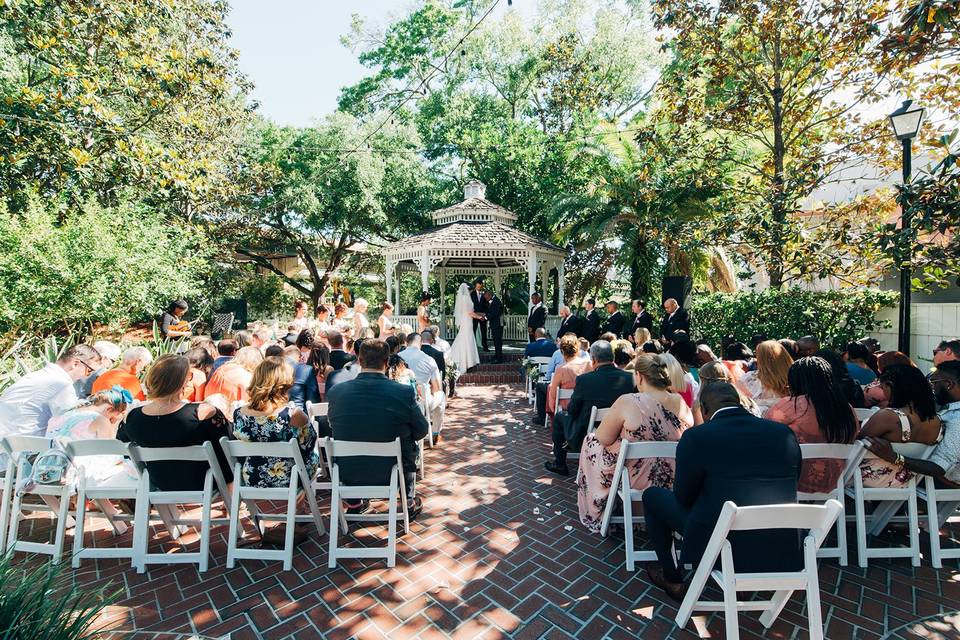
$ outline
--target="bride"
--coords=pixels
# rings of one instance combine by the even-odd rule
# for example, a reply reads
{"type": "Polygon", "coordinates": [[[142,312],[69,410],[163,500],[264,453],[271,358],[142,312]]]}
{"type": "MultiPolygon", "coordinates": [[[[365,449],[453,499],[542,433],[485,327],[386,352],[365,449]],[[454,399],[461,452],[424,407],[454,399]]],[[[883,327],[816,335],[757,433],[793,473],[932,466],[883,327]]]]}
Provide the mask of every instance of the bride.
{"type": "Polygon", "coordinates": [[[473,304],[469,294],[469,288],[466,283],[462,283],[457,292],[454,310],[455,319],[458,329],[456,337],[447,356],[451,361],[457,365],[458,371],[461,375],[472,367],[477,365],[480,361],[473,324],[473,319],[482,319],[482,314],[478,314],[473,311],[473,304]]]}

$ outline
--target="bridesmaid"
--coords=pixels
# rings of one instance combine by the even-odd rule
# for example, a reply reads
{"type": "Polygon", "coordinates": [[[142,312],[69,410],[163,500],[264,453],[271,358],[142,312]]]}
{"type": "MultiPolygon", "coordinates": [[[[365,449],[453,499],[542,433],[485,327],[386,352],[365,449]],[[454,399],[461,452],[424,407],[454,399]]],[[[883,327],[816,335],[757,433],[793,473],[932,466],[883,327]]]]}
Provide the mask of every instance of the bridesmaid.
{"type": "Polygon", "coordinates": [[[425,330],[429,329],[431,325],[429,314],[429,306],[431,302],[431,297],[428,292],[424,292],[421,297],[417,311],[418,331],[422,333],[425,330]]]}
{"type": "Polygon", "coordinates": [[[378,338],[383,341],[387,336],[392,336],[396,334],[396,327],[393,322],[392,318],[394,307],[390,302],[382,302],[382,311],[377,321],[379,330],[378,338]]]}

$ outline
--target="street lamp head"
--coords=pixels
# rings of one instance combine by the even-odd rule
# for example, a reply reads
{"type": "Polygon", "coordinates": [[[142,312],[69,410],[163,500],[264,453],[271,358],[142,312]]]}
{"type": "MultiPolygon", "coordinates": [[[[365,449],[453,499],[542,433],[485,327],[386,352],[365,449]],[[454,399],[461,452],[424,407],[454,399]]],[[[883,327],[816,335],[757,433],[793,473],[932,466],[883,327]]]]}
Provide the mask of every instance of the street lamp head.
{"type": "Polygon", "coordinates": [[[898,140],[908,140],[917,136],[926,110],[922,107],[914,106],[912,100],[907,99],[900,107],[888,116],[892,127],[898,140]]]}

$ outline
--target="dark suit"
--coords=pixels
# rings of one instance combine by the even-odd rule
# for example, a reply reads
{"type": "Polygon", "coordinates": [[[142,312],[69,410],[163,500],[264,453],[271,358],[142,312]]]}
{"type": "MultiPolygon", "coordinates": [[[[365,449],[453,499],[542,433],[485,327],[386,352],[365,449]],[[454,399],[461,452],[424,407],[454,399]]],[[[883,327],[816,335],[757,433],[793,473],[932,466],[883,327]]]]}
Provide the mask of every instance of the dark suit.
{"type": "MultiPolygon", "coordinates": [[[[412,386],[391,381],[380,373],[362,372],[355,379],[333,387],[327,397],[329,403],[328,418],[335,441],[390,442],[399,436],[401,443],[403,472],[415,476],[417,467],[418,441],[426,436],[428,429],[426,420],[417,403],[416,391],[412,386]]],[[[348,485],[362,485],[389,484],[389,472],[394,463],[387,459],[359,456],[335,460],[340,468],[340,480],[348,485]]]]}
{"type": "Polygon", "coordinates": [[[591,344],[597,340],[600,334],[600,320],[599,315],[594,308],[586,313],[583,321],[582,330],[582,337],[586,338],[591,344]]]}
{"type": "MultiPolygon", "coordinates": [[[[729,500],[740,506],[796,502],[797,482],[801,468],[801,451],[793,430],[782,424],[757,418],[742,408],[722,409],[711,421],[684,432],[677,446],[674,489],[650,488],[643,493],[644,510],[648,531],[668,580],[679,582],[679,574],[670,551],[673,531],[683,534],[681,563],[697,565],[711,536],[724,502],[729,500]]],[[[733,532],[729,537],[733,547],[734,563],[739,573],[797,570],[803,565],[799,534],[792,530],[733,532]]]]}
{"type": "Polygon", "coordinates": [[[547,312],[546,307],[541,303],[532,309],[528,315],[528,322],[527,324],[529,336],[529,341],[532,342],[535,340],[535,330],[545,326],[547,312]]]}
{"type": "Polygon", "coordinates": [[[443,353],[431,345],[427,344],[422,344],[421,349],[424,353],[430,356],[436,363],[441,375],[441,379],[445,379],[446,375],[446,365],[443,353]]]}
{"type": "Polygon", "coordinates": [[[558,348],[555,342],[545,338],[541,338],[528,343],[525,348],[525,357],[544,357],[548,358],[553,356],[554,352],[556,352],[558,348]]]}
{"type": "Polygon", "coordinates": [[[319,387],[315,371],[310,365],[300,363],[290,358],[286,358],[294,369],[294,382],[289,392],[289,400],[295,404],[300,410],[305,411],[305,403],[308,401],[314,403],[320,402],[319,387]]]}
{"type": "Polygon", "coordinates": [[[348,353],[342,350],[331,350],[330,355],[330,366],[332,366],[334,370],[340,370],[347,364],[356,360],[356,356],[348,353]]]}
{"type": "Polygon", "coordinates": [[[622,313],[618,310],[609,316],[603,326],[601,333],[608,332],[614,333],[618,338],[622,336],[625,319],[622,313]]]}
{"type": "Polygon", "coordinates": [[[490,325],[491,336],[494,344],[495,356],[498,359],[502,357],[503,332],[503,305],[499,298],[494,294],[488,302],[488,307],[486,313],[487,319],[490,325]]]}
{"type": "Polygon", "coordinates": [[[639,328],[644,328],[652,332],[653,328],[653,317],[644,309],[634,317],[628,337],[632,337],[639,328]]]}
{"type": "Polygon", "coordinates": [[[611,363],[600,367],[577,377],[573,394],[568,405],[566,415],[561,419],[555,419],[553,425],[554,456],[557,463],[564,466],[566,459],[565,443],[570,451],[579,451],[587,431],[592,407],[595,406],[599,409],[609,408],[620,396],[634,391],[635,383],[631,373],[618,369],[611,363]]]}
{"type": "Polygon", "coordinates": [[[563,319],[557,331],[556,338],[559,338],[568,333],[574,333],[579,337],[581,334],[581,329],[582,319],[574,315],[570,315],[563,319]]]}
{"type": "Polygon", "coordinates": [[[665,316],[661,324],[661,336],[667,340],[673,341],[675,332],[679,330],[686,332],[689,337],[690,327],[690,320],[688,310],[680,308],[674,313],[672,319],[669,315],[665,316]]]}
{"type": "MultiPolygon", "coordinates": [[[[470,296],[473,303],[473,309],[475,313],[481,313],[485,314],[488,310],[488,304],[484,296],[482,290],[478,292],[475,288],[470,292],[470,296]]],[[[473,321],[474,332],[479,326],[481,335],[482,349],[488,352],[487,329],[487,320],[483,321],[475,319],[473,321]]]]}

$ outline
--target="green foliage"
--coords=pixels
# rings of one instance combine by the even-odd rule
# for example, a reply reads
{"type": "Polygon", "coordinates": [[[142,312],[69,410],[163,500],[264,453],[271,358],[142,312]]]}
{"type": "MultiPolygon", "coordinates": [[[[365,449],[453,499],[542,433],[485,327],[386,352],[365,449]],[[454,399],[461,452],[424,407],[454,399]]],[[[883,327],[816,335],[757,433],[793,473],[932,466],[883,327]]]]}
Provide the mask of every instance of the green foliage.
{"type": "Polygon", "coordinates": [[[254,318],[283,318],[291,316],[295,297],[284,286],[284,281],[279,276],[272,274],[262,274],[248,279],[242,286],[241,295],[247,301],[249,314],[254,318]]]}
{"type": "Polygon", "coordinates": [[[805,335],[817,335],[823,347],[842,349],[847,342],[861,338],[876,329],[887,326],[876,319],[876,313],[883,308],[895,306],[899,296],[895,293],[871,289],[847,289],[824,292],[817,292],[792,288],[784,290],[768,290],[760,292],[717,293],[704,296],[696,296],[691,307],[692,331],[695,337],[703,338],[716,348],[725,336],[732,335],[745,343],[755,334],[763,334],[776,339],[788,337],[796,339],[805,335]]]}
{"type": "Polygon", "coordinates": [[[71,215],[62,207],[41,205],[38,198],[32,196],[23,215],[0,215],[0,334],[27,332],[33,334],[79,330],[97,323],[124,325],[130,321],[158,314],[171,299],[190,296],[200,290],[202,277],[209,268],[209,251],[201,235],[191,228],[174,223],[147,207],[125,204],[106,209],[90,202],[71,215]]]}
{"type": "Polygon", "coordinates": [[[33,563],[33,568],[24,569],[12,563],[12,553],[7,553],[0,560],[0,638],[7,640],[29,640],[42,638],[46,640],[93,640],[99,636],[100,628],[97,619],[104,608],[119,597],[119,591],[108,591],[106,587],[95,589],[83,588],[71,583],[68,575],[63,573],[60,566],[49,563],[33,563]]]}

